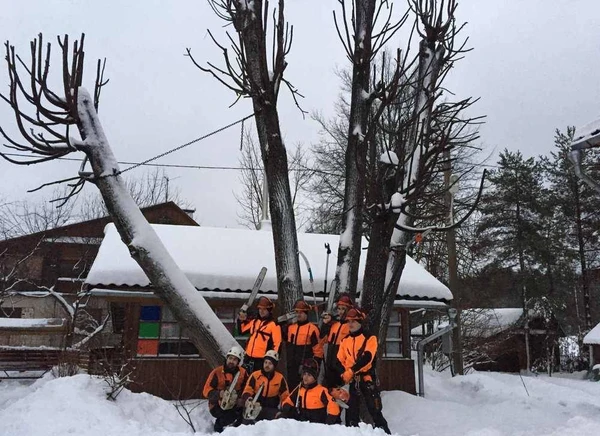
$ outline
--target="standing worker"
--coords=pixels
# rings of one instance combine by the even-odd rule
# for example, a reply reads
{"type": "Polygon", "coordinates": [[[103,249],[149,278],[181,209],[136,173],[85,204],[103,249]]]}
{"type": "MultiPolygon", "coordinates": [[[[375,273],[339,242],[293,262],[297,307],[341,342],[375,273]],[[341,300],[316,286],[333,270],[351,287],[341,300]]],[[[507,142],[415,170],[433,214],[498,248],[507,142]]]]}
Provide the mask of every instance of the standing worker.
{"type": "Polygon", "coordinates": [[[341,341],[349,335],[349,329],[346,320],[346,314],[354,305],[353,300],[346,294],[342,294],[337,301],[335,308],[337,312],[337,320],[332,319],[332,314],[326,313],[323,314],[323,324],[320,331],[321,339],[321,343],[327,345],[327,350],[324,361],[324,379],[323,383],[327,388],[331,388],[339,386],[343,384],[338,372],[337,355],[341,341]]]}
{"type": "Polygon", "coordinates": [[[344,384],[350,384],[350,397],[346,414],[346,426],[358,426],[360,419],[359,415],[360,397],[364,398],[367,409],[371,416],[375,426],[384,430],[387,434],[391,433],[382,412],[382,404],[375,373],[377,350],[378,345],[376,336],[367,334],[363,331],[362,324],[365,319],[365,315],[355,308],[351,308],[345,316],[350,330],[349,336],[342,340],[337,356],[338,360],[341,365],[339,369],[344,384]]]}
{"type": "Polygon", "coordinates": [[[267,351],[273,350],[278,354],[282,342],[281,327],[275,323],[272,312],[274,305],[268,298],[263,296],[259,298],[257,305],[259,318],[252,319],[248,319],[246,312],[240,312],[238,316],[237,325],[238,331],[243,334],[248,333],[250,334],[246,347],[246,360],[244,365],[249,373],[262,368],[263,359],[267,351]]]}
{"type": "Polygon", "coordinates": [[[304,360],[314,358],[319,365],[323,358],[323,345],[321,341],[318,327],[314,324],[308,321],[308,313],[311,309],[311,306],[303,300],[298,300],[294,305],[294,309],[297,321],[287,327],[286,342],[287,380],[291,390],[300,384],[301,378],[301,370],[304,360]]]}

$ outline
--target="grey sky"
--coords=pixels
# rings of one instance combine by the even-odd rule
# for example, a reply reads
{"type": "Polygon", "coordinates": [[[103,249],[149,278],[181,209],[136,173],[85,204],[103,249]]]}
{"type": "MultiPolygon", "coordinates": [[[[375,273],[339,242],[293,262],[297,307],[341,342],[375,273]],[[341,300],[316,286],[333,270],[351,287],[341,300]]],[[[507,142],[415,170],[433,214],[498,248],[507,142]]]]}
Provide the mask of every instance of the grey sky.
{"type": "MultiPolygon", "coordinates": [[[[28,41],[41,31],[48,42],[60,34],[68,33],[74,37],[85,31],[87,61],[107,56],[107,72],[110,82],[103,92],[99,114],[117,159],[125,161],[140,161],[232,122],[251,112],[250,102],[242,101],[230,110],[233,94],[194,67],[183,54],[189,46],[198,60],[220,61],[221,55],[208,36],[206,29],[211,28],[220,41],[225,41],[224,30],[204,0],[157,1],[151,0],[125,2],[113,0],[94,1],[60,0],[15,1],[1,0],[0,37],[11,41],[23,55],[28,53],[28,41]]],[[[520,149],[526,155],[546,154],[551,148],[555,128],[586,123],[600,114],[600,55],[599,1],[594,0],[460,0],[456,19],[468,23],[464,33],[474,50],[457,64],[447,86],[460,97],[480,96],[474,112],[487,115],[487,123],[481,130],[484,150],[520,149]]],[[[294,42],[286,75],[306,97],[302,102],[304,109],[331,114],[339,88],[334,69],[348,65],[334,29],[331,10],[339,10],[337,0],[288,0],[286,4],[287,18],[294,26],[294,42]]],[[[238,171],[178,169],[166,171],[185,197],[197,208],[196,218],[205,226],[236,226],[236,203],[231,191],[238,189],[238,171]]],[[[78,166],[77,162],[56,162],[33,167],[16,167],[2,161],[0,165],[0,194],[15,199],[33,196],[24,192],[46,181],[75,176],[78,166]]],[[[235,166],[239,155],[239,126],[163,159],[160,163],[235,166]]],[[[286,92],[282,94],[280,109],[282,127],[288,147],[300,142],[308,144],[318,138],[318,126],[309,118],[303,119],[286,92]]],[[[14,123],[5,105],[0,105],[0,122],[3,127],[14,123]]],[[[0,70],[0,85],[6,90],[7,78],[4,65],[0,70]]],[[[87,72],[88,86],[92,86],[93,66],[90,62],[87,72]]],[[[396,8],[404,9],[405,1],[395,1],[396,8]]]]}

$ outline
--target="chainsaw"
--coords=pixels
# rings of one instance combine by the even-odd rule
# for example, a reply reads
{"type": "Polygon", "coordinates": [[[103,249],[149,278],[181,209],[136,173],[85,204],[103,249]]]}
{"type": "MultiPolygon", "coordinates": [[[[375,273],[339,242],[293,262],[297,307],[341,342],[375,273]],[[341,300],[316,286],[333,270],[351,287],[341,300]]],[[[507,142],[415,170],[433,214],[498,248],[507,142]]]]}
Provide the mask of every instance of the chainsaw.
{"type": "Polygon", "coordinates": [[[230,385],[224,392],[223,396],[220,401],[219,404],[222,410],[229,410],[234,407],[238,397],[237,391],[235,389],[238,380],[240,375],[240,371],[238,371],[232,381],[230,385]]]}
{"type": "Polygon", "coordinates": [[[256,420],[262,409],[262,407],[258,401],[262,392],[264,387],[264,382],[259,388],[253,399],[247,401],[245,406],[244,415],[244,420],[252,420],[250,421],[256,420]]]}

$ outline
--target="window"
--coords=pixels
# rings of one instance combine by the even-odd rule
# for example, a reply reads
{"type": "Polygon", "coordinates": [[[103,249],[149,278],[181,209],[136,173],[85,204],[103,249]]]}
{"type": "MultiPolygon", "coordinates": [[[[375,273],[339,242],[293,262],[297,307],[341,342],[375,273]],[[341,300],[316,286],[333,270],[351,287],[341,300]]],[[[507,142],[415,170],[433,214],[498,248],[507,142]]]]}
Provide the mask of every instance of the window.
{"type": "Polygon", "coordinates": [[[125,304],[121,303],[111,302],[110,305],[110,310],[112,325],[113,333],[118,334],[123,333],[125,325],[125,304]]]}
{"type": "Polygon", "coordinates": [[[400,313],[397,309],[392,309],[390,316],[386,338],[384,357],[402,357],[402,337],[401,318],[400,313]]]}
{"type": "Polygon", "coordinates": [[[217,307],[213,309],[215,313],[225,326],[233,335],[234,337],[242,347],[244,347],[249,335],[247,334],[243,335],[237,331],[237,326],[236,322],[239,309],[238,307],[223,306],[221,307],[217,307]]]}
{"type": "Polygon", "coordinates": [[[23,308],[18,307],[0,307],[0,318],[21,318],[22,316],[22,312],[23,308]]]}
{"type": "Polygon", "coordinates": [[[169,308],[165,306],[141,306],[140,311],[137,350],[137,355],[143,357],[154,357],[167,356],[171,357],[188,356],[198,356],[198,350],[190,341],[184,330],[179,326],[169,308]]]}

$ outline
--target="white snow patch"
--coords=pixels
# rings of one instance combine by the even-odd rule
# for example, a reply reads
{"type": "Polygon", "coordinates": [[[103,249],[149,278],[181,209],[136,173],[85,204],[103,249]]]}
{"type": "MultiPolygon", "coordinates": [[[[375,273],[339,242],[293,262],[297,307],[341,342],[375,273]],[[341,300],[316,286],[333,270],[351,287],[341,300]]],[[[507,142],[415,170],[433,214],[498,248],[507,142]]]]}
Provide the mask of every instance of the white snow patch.
{"type": "Polygon", "coordinates": [[[49,328],[55,328],[64,326],[66,321],[64,319],[56,318],[0,318],[0,329],[26,329],[49,328]]]}
{"type": "MultiPolygon", "coordinates": [[[[450,378],[446,373],[436,373],[426,369],[426,399],[396,391],[382,392],[383,412],[394,435],[445,436],[577,436],[597,434],[600,422],[600,384],[572,378],[551,377],[523,377],[523,383],[518,375],[493,373],[478,373],[450,378]],[[527,386],[528,396],[522,383],[527,386]]],[[[147,394],[137,394],[124,390],[115,402],[106,400],[105,393],[106,386],[102,380],[85,375],[56,379],[48,376],[30,385],[12,381],[0,383],[0,434],[8,436],[62,436],[73,434],[80,436],[181,436],[191,434],[191,430],[178,415],[172,403],[147,394]]],[[[364,424],[357,428],[313,424],[281,419],[254,425],[225,429],[224,436],[255,436],[284,434],[288,436],[305,436],[309,434],[320,434],[352,436],[384,436],[383,432],[364,424]]],[[[201,404],[191,412],[198,435],[213,434],[212,428],[213,418],[209,415],[205,404],[201,404]]]]}
{"type": "Polygon", "coordinates": [[[402,207],[402,205],[406,203],[406,199],[403,195],[398,192],[397,192],[392,195],[391,200],[391,209],[396,212],[400,212],[402,207]]]}
{"type": "Polygon", "coordinates": [[[392,165],[398,165],[399,161],[399,160],[395,152],[388,150],[381,154],[379,161],[382,163],[392,165]]]}
{"type": "MultiPolygon", "coordinates": [[[[252,230],[168,225],[151,225],[175,262],[197,289],[218,290],[235,290],[250,291],[260,270],[264,265],[268,270],[260,291],[277,293],[277,282],[272,233],[252,230]]],[[[109,286],[121,285],[146,287],[150,282],[140,267],[131,256],[112,223],[106,227],[104,239],[86,280],[86,284],[109,286]]],[[[448,288],[408,256],[407,263],[400,282],[398,295],[413,298],[431,298],[451,301],[452,295],[448,288]]],[[[315,283],[324,283],[326,254],[323,244],[328,243],[333,247],[345,242],[344,236],[298,233],[299,248],[310,261],[315,283]]],[[[361,256],[358,288],[362,290],[362,280],[367,256],[361,256]]],[[[302,274],[303,289],[311,290],[308,274],[302,274]]],[[[330,263],[336,265],[336,250],[332,251],[330,263]]],[[[368,241],[363,237],[362,247],[368,247],[368,241]]]]}
{"type": "Polygon", "coordinates": [[[600,344],[600,323],[599,323],[591,330],[584,336],[583,341],[584,344],[600,344]]]}

